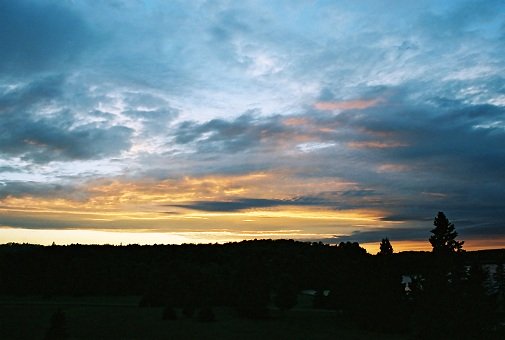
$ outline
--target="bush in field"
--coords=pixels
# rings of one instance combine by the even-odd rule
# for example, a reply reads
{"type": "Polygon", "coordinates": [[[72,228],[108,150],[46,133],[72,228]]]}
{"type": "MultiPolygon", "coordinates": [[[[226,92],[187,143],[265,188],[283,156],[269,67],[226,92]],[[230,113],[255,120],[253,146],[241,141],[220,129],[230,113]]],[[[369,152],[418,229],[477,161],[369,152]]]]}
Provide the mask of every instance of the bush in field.
{"type": "Polygon", "coordinates": [[[49,340],[59,340],[68,338],[66,327],[66,320],[64,312],[60,309],[59,309],[51,315],[50,326],[45,335],[44,339],[49,340]]]}
{"type": "Polygon", "coordinates": [[[165,306],[163,310],[162,319],[165,320],[176,320],[177,318],[177,314],[174,308],[170,306],[165,306]]]}
{"type": "Polygon", "coordinates": [[[211,307],[208,306],[201,308],[198,314],[198,320],[202,322],[211,322],[215,321],[215,315],[211,307]]]}
{"type": "Polygon", "coordinates": [[[297,301],[298,294],[298,290],[292,278],[286,276],[282,278],[281,277],[281,281],[277,290],[277,293],[274,299],[274,302],[277,307],[283,311],[288,310],[292,308],[296,305],[297,301]]]}
{"type": "Polygon", "coordinates": [[[196,308],[195,307],[193,304],[187,304],[183,307],[182,311],[183,315],[188,318],[192,318],[194,316],[196,308]]]}

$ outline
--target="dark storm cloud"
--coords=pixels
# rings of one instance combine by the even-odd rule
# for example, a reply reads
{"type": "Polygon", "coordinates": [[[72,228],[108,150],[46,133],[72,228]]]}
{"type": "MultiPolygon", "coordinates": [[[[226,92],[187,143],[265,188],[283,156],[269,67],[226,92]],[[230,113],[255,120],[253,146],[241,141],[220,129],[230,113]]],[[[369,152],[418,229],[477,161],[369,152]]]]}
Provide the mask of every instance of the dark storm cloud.
{"type": "Polygon", "coordinates": [[[96,159],[119,154],[121,151],[129,149],[131,145],[130,139],[133,131],[129,128],[122,126],[112,126],[96,123],[78,124],[73,114],[70,110],[62,108],[52,112],[48,115],[39,113],[47,108],[55,105],[62,94],[62,89],[65,85],[64,79],[60,77],[43,77],[18,88],[7,90],[0,94],[0,117],[2,121],[0,128],[0,154],[9,157],[17,157],[37,163],[46,163],[57,160],[73,160],[96,159]]]}
{"type": "Polygon", "coordinates": [[[87,47],[92,35],[90,30],[79,15],[53,1],[44,2],[24,0],[0,1],[0,72],[4,74],[11,74],[15,73],[19,75],[35,71],[40,71],[57,66],[74,60],[82,50],[87,47]]]}

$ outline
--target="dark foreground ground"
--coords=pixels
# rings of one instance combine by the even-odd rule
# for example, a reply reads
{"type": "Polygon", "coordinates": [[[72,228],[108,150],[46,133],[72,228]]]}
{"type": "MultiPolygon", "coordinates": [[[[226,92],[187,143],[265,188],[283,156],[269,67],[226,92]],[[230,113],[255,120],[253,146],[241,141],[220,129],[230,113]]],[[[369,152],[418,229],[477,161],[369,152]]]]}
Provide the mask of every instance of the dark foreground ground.
{"type": "Polygon", "coordinates": [[[339,323],[338,316],[335,311],[309,309],[305,307],[308,297],[300,296],[298,305],[292,310],[283,312],[274,309],[270,310],[270,318],[262,320],[251,320],[238,317],[232,309],[224,307],[214,308],[216,322],[201,322],[194,318],[185,318],[180,310],[176,308],[177,320],[162,320],[163,309],[154,307],[146,308],[137,307],[140,297],[96,298],[63,298],[45,299],[37,297],[27,298],[5,297],[0,299],[0,339],[43,339],[50,324],[51,315],[59,308],[64,312],[66,320],[66,329],[70,339],[265,339],[403,339],[409,336],[392,335],[368,332],[350,328],[339,323]]]}

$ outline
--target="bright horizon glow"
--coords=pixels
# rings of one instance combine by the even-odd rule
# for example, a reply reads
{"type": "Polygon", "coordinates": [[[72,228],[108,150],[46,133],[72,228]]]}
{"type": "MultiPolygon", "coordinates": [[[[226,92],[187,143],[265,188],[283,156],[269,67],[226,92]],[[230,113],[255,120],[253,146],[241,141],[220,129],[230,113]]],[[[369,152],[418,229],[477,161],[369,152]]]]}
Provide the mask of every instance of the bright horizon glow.
{"type": "MultiPolygon", "coordinates": [[[[291,239],[304,242],[308,238],[321,235],[295,234],[294,238],[288,232],[282,233],[273,231],[236,233],[230,232],[183,232],[179,233],[147,232],[136,232],[89,230],[36,230],[0,228],[0,240],[17,240],[9,242],[35,244],[47,246],[52,244],[63,245],[79,244],[84,245],[128,245],[132,244],[149,245],[207,244],[237,242],[245,240],[264,239],[291,239]]],[[[395,253],[407,251],[431,251],[431,245],[428,240],[424,241],[396,241],[391,241],[395,253]]],[[[492,242],[485,240],[466,240],[463,249],[469,251],[492,249],[505,249],[505,241],[499,240],[492,242]]],[[[380,243],[373,242],[359,244],[370,254],[374,255],[378,253],[380,243]]],[[[0,242],[1,245],[8,242],[0,242]]]]}

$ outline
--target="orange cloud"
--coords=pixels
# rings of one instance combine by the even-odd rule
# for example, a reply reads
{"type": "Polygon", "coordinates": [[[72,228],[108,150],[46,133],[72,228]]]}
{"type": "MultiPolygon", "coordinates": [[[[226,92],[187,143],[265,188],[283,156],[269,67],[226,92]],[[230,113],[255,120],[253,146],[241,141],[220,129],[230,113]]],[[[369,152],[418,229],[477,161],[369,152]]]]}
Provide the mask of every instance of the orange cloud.
{"type": "Polygon", "coordinates": [[[318,102],[314,104],[314,107],[319,110],[325,111],[340,110],[364,109],[375,106],[383,101],[380,99],[371,99],[367,100],[363,99],[361,100],[340,101],[338,102],[318,102]]]}
{"type": "Polygon", "coordinates": [[[302,126],[309,125],[311,122],[306,118],[287,118],[283,120],[284,125],[289,126],[302,126]]]}
{"type": "Polygon", "coordinates": [[[357,149],[362,148],[378,148],[376,149],[390,148],[403,147],[408,146],[408,144],[395,142],[387,142],[369,141],[366,141],[362,142],[350,142],[346,144],[351,148],[357,149]]]}
{"type": "Polygon", "coordinates": [[[381,173],[394,172],[404,172],[409,170],[410,168],[409,166],[400,164],[391,164],[387,163],[389,164],[383,164],[377,167],[377,172],[381,173]]]}
{"type": "MultiPolygon", "coordinates": [[[[165,210],[162,206],[195,201],[224,201],[242,197],[284,200],[299,196],[310,195],[329,190],[338,191],[354,187],[355,183],[351,183],[333,178],[315,178],[300,180],[294,177],[287,171],[277,171],[275,172],[261,172],[232,176],[219,176],[187,177],[176,179],[168,179],[159,181],[151,180],[129,180],[120,178],[110,181],[92,181],[85,184],[81,188],[86,198],[75,199],[69,198],[10,197],[1,199],[0,214],[11,214],[15,213],[36,215],[46,214],[72,216],[79,219],[92,219],[96,221],[103,219],[144,219],[149,218],[159,219],[158,213],[165,210]]],[[[163,219],[170,218],[166,214],[163,219]]],[[[171,219],[177,218],[170,215],[171,219]]]]}

